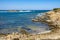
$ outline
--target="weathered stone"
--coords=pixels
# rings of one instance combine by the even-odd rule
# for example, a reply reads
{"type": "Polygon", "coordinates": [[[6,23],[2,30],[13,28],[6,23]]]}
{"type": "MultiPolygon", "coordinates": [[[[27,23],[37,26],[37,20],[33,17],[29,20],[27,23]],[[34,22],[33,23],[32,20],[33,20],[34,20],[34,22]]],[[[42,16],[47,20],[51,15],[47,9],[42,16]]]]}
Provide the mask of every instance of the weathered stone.
{"type": "Polygon", "coordinates": [[[60,38],[60,12],[58,10],[57,12],[53,11],[48,11],[50,12],[47,12],[41,16],[37,17],[35,17],[37,18],[32,20],[35,21],[37,20],[37,22],[43,22],[48,24],[51,30],[51,32],[50,33],[42,34],[41,33],[40,38],[45,38],[43,37],[50,39],[56,39],[60,38]]]}
{"type": "Polygon", "coordinates": [[[42,22],[48,23],[48,25],[52,25],[55,26],[60,27],[60,13],[58,12],[50,11],[46,13],[44,14],[46,15],[41,15],[43,16],[36,18],[38,19],[33,19],[33,21],[42,22]]]}

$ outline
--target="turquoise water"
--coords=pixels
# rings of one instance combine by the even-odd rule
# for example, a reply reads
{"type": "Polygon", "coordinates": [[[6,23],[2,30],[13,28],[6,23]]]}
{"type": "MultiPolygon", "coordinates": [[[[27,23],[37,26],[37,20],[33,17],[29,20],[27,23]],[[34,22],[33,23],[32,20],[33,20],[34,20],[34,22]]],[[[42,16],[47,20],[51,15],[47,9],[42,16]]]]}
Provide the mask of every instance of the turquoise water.
{"type": "Polygon", "coordinates": [[[47,30],[48,27],[47,24],[44,24],[40,22],[32,22],[32,19],[35,18],[37,14],[41,13],[46,12],[50,10],[33,10],[31,12],[5,12],[3,11],[3,12],[0,12],[0,34],[2,32],[3,34],[4,32],[12,32],[13,31],[13,32],[18,30],[9,30],[7,31],[7,29],[12,29],[13,28],[29,27],[31,29],[31,28],[35,30],[35,29],[38,29],[38,28],[46,28],[47,30]],[[36,28],[34,29],[34,28],[36,28]],[[32,27],[31,27],[32,26],[32,27]]]}

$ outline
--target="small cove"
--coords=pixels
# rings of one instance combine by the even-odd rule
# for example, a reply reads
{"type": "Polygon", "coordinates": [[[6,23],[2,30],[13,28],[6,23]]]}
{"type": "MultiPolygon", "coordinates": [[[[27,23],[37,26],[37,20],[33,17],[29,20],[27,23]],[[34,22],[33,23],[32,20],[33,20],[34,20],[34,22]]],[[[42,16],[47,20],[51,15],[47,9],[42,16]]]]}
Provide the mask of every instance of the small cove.
{"type": "MultiPolygon", "coordinates": [[[[49,11],[50,10],[37,10],[39,11],[26,12],[0,12],[0,33],[6,33],[19,32],[21,27],[25,27],[24,28],[26,27],[28,30],[28,28],[32,30],[34,30],[34,31],[28,31],[27,29],[27,31],[32,33],[33,32],[35,33],[36,30],[36,32],[47,31],[49,29],[48,25],[40,22],[32,22],[32,18],[35,18],[37,14],[42,13],[49,11]]],[[[26,29],[25,28],[25,30],[26,30],[26,29]]]]}

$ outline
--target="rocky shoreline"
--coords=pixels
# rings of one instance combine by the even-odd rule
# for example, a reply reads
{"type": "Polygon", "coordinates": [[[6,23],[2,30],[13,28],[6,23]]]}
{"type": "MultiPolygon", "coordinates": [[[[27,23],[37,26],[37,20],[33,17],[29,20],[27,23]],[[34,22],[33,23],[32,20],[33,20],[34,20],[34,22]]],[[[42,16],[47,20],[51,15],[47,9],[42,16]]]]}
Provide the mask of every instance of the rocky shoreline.
{"type": "Polygon", "coordinates": [[[23,30],[21,32],[24,34],[18,33],[14,33],[2,36],[1,38],[0,36],[0,40],[60,40],[60,9],[59,8],[55,8],[57,9],[53,9],[52,11],[47,12],[43,15],[42,16],[38,16],[37,18],[31,20],[34,22],[40,22],[47,23],[49,26],[51,31],[49,32],[45,32],[44,34],[44,32],[40,34],[30,34],[23,30]]]}

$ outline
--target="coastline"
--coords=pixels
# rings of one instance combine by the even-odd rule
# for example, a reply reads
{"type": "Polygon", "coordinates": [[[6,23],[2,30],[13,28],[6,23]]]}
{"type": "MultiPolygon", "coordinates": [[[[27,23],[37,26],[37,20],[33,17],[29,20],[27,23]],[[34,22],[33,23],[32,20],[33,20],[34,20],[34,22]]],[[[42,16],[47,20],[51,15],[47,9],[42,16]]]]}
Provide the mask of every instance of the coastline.
{"type": "Polygon", "coordinates": [[[5,40],[60,40],[60,24],[59,26],[60,22],[60,9],[58,12],[57,9],[55,9],[52,11],[46,12],[45,15],[43,15],[37,19],[34,19],[31,21],[36,22],[40,22],[47,23],[49,25],[50,29],[50,31],[46,31],[41,33],[40,35],[40,33],[36,34],[30,34],[26,32],[26,31],[22,29],[21,32],[24,34],[16,33],[18,32],[14,33],[14,32],[11,34],[5,35],[3,38],[2,36],[3,40],[4,40],[5,37],[5,40]]]}

